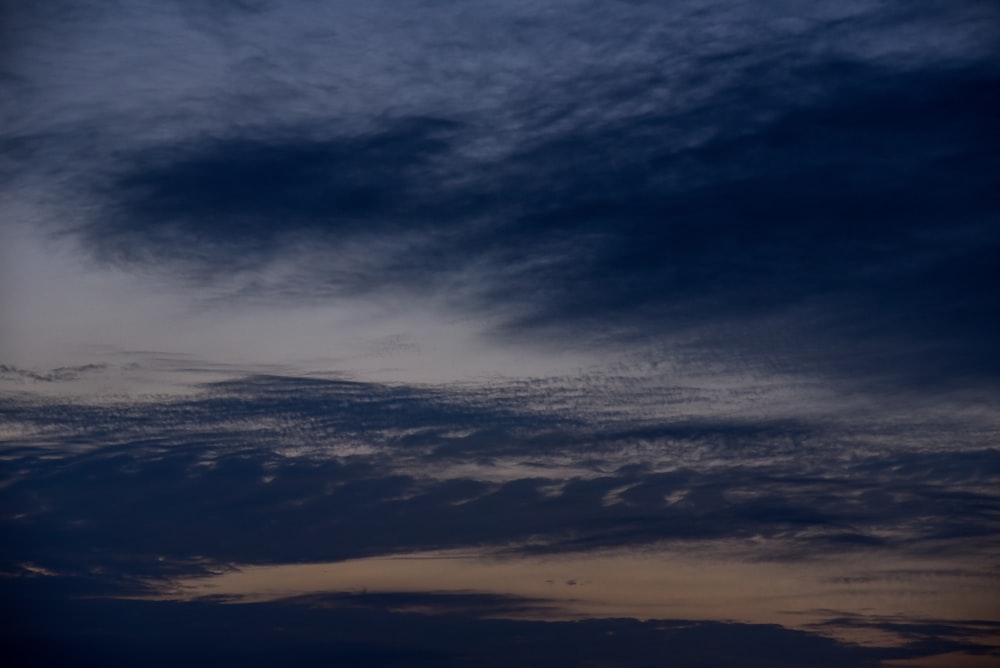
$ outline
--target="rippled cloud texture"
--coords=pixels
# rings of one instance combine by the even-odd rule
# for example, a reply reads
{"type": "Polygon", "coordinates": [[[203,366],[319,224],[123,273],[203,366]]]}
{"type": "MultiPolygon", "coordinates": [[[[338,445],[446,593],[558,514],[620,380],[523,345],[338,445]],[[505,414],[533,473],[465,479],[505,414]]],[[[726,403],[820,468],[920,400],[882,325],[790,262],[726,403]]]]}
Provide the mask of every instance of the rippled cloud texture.
{"type": "Polygon", "coordinates": [[[519,2],[46,2],[2,5],[0,172],[1,601],[12,621],[0,632],[17,666],[100,665],[576,666],[988,666],[1000,663],[998,327],[1000,13],[992,2],[519,2]]]}

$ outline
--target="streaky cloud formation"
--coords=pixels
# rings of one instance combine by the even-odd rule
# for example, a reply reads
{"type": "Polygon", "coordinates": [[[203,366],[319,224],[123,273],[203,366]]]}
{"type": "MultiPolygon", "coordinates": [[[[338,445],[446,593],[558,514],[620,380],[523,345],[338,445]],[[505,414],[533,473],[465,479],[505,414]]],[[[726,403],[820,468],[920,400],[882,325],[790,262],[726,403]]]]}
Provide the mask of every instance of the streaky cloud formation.
{"type": "MultiPolygon", "coordinates": [[[[439,102],[430,91],[445,72],[421,70],[422,94],[364,121],[305,115],[291,123],[255,120],[212,130],[175,118],[167,141],[114,139],[115,158],[70,178],[95,213],[69,226],[91,253],[106,262],[152,266],[192,287],[272,301],[360,298],[434,299],[448,293],[448,309],[499,318],[497,336],[538,341],[569,335],[581,345],[650,336],[650,332],[686,332],[739,358],[768,355],[779,334],[784,354],[771,358],[785,369],[957,386],[995,375],[996,200],[990,177],[996,138],[997,64],[979,48],[984,6],[962,5],[952,21],[932,26],[939,13],[880,9],[861,4],[842,15],[789,19],[754,15],[766,28],[761,36],[746,32],[738,5],[701,18],[685,15],[695,34],[729,26],[731,39],[710,39],[682,56],[676,40],[653,40],[662,21],[639,27],[651,7],[634,6],[606,27],[588,24],[589,8],[578,20],[588,27],[571,39],[587,52],[631,43],[649,31],[645,48],[622,48],[619,58],[558,64],[500,84],[501,99],[439,102]],[[939,59],[918,53],[885,25],[887,21],[936,35],[939,59]],[[833,46],[835,36],[849,30],[862,37],[833,46]],[[888,52],[865,53],[880,36],[888,52]],[[544,91],[524,90],[548,80],[544,91]]],[[[190,14],[187,7],[174,20],[195,21],[199,43],[214,30],[234,31],[231,11],[190,14]]],[[[487,42],[490,58],[550,48],[540,37],[521,48],[487,42]]],[[[19,140],[37,146],[36,172],[53,142],[25,129],[19,140]]],[[[259,10],[285,17],[284,30],[302,29],[299,16],[266,5],[259,10]]],[[[495,10],[506,20],[536,25],[511,4],[495,10]]],[[[459,75],[449,90],[479,90],[480,80],[459,75]]],[[[349,19],[381,27],[384,16],[371,9],[349,19]]],[[[436,35],[433,21],[417,31],[413,48],[436,35]]],[[[305,37],[305,52],[339,42],[305,37]]],[[[553,27],[537,17],[542,36],[553,27]]],[[[162,90],[184,101],[185,91],[162,90]]]]}
{"type": "Polygon", "coordinates": [[[577,412],[567,410],[568,380],[555,389],[407,387],[318,379],[259,377],[207,385],[202,393],[163,402],[104,404],[40,401],[25,395],[6,410],[6,422],[23,425],[20,437],[8,439],[2,504],[7,508],[5,564],[17,564],[13,582],[58,579],[122,596],[152,599],[181,587],[197,600],[230,599],[240,590],[260,605],[318,605],[307,592],[332,586],[332,608],[370,606],[407,625],[412,614],[495,618],[562,619],[592,616],[581,602],[625,616],[648,617],[628,596],[630,586],[649,591],[662,576],[643,576],[639,564],[671,565],[678,583],[657,602],[702,619],[702,607],[672,599],[684,587],[712,601],[707,582],[755,582],[771,591],[809,587],[813,597],[781,597],[779,608],[769,607],[755,594],[724,590],[731,621],[777,623],[806,632],[823,631],[855,642],[874,635],[880,648],[842,665],[947,652],[989,653],[990,604],[998,520],[996,427],[948,424],[912,426],[855,414],[841,422],[696,420],[667,422],[624,430],[581,403],[577,412]],[[822,588],[828,601],[856,601],[869,586],[881,592],[875,600],[906,601],[910,613],[855,616],[809,608],[822,588]],[[564,585],[587,587],[567,603],[541,575],[550,570],[564,585]],[[457,551],[424,555],[408,570],[384,557],[430,550],[457,551]],[[296,563],[328,560],[319,574],[296,576],[296,563]],[[246,582],[227,596],[224,581],[236,567],[246,582]],[[478,589],[498,598],[472,598],[462,579],[481,578],[478,589]],[[941,434],[960,434],[960,445],[942,443],[941,434]],[[623,560],[633,581],[613,575],[623,560]],[[921,599],[926,586],[951,588],[921,599]],[[268,581],[282,572],[297,586],[268,581]],[[256,600],[252,582],[271,594],[256,600]],[[610,578],[611,590],[593,587],[610,578]]]}
{"type": "Polygon", "coordinates": [[[15,620],[0,633],[16,665],[549,666],[987,666],[998,662],[998,360],[1000,79],[995,2],[861,1],[804,5],[776,0],[397,2],[54,0],[4,5],[0,53],[0,532],[0,604],[15,620]]]}

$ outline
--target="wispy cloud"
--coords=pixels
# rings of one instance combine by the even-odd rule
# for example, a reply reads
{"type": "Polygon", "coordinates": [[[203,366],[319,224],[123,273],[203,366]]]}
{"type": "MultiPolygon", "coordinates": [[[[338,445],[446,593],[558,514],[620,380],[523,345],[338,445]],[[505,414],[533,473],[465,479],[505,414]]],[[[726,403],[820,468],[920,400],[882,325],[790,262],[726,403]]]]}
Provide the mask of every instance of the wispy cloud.
{"type": "Polygon", "coordinates": [[[985,47],[990,8],[967,2],[945,11],[923,4],[905,10],[869,2],[794,14],[737,3],[660,7],[639,3],[610,10],[585,1],[539,10],[519,2],[448,12],[429,2],[423,22],[408,21],[377,3],[366,9],[308,5],[196,8],[183,3],[147,7],[158,20],[142,20],[147,39],[124,38],[140,21],[135,9],[97,8],[56,19],[24,8],[13,15],[25,28],[7,65],[19,109],[51,108],[57,115],[17,114],[10,131],[22,199],[60,173],[62,203],[45,205],[94,257],[181,284],[193,297],[224,296],[226,300],[345,305],[347,299],[421,302],[454,318],[485,318],[496,340],[546,342],[570,338],[578,346],[681,336],[736,360],[766,356],[781,370],[950,387],[993,376],[995,204],[990,181],[997,70],[985,47]],[[93,53],[72,77],[56,74],[55,56],[37,57],[59,31],[93,53]],[[518,43],[494,37],[508,28],[518,43]]]}
{"type": "MultiPolygon", "coordinates": [[[[948,615],[832,608],[786,627],[699,622],[677,612],[676,623],[612,621],[539,624],[491,619],[547,610],[583,590],[583,578],[560,574],[561,597],[504,588],[387,586],[363,595],[334,589],[292,602],[223,606],[225,619],[263,629],[277,613],[345,629],[323,651],[345,664],[468,665],[481,648],[497,647],[497,665],[552,665],[552,649],[635,664],[660,655],[679,665],[728,665],[755,653],[762,665],[863,666],[942,654],[991,656],[988,615],[969,612],[995,574],[1000,499],[997,495],[997,164],[1000,66],[995,55],[997,8],[988,2],[852,2],[801,7],[781,2],[421,1],[404,9],[394,2],[53,2],[5,6],[0,65],[4,126],[0,133],[0,410],[3,585],[14,599],[40,601],[69,618],[90,604],[117,621],[140,609],[169,628],[181,608],[165,601],[67,601],[69,594],[130,595],[211,573],[442,551],[524,564],[651,552],[746,565],[757,575],[818,567],[807,582],[847,602],[853,588],[954,604],[948,615]],[[850,632],[876,638],[868,649],[818,636],[850,632]],[[377,646],[386,624],[400,631],[399,653],[377,646]]],[[[185,608],[195,626],[220,606],[201,600],[185,608]]],[[[243,650],[230,648],[213,665],[240,662],[243,650]]],[[[162,641],[153,623],[141,642],[162,641]]],[[[105,641],[119,632],[95,621],[105,641]]]]}

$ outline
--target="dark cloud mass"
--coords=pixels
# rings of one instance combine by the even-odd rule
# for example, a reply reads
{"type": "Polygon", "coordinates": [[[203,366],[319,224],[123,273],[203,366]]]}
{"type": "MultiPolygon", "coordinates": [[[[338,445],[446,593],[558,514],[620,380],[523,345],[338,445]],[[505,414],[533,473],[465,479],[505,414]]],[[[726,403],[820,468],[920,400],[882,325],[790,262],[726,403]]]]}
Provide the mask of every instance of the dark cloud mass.
{"type": "MultiPolygon", "coordinates": [[[[197,398],[147,406],[13,403],[4,416],[33,436],[10,440],[3,499],[12,518],[6,535],[26,534],[7,548],[27,551],[9,562],[86,561],[87,551],[70,557],[71,546],[130,545],[139,559],[166,554],[185,560],[207,550],[220,560],[267,562],[320,560],[478,544],[513,544],[543,535],[550,538],[529,548],[543,551],[707,537],[800,536],[790,547],[805,554],[831,541],[915,546],[947,535],[966,534],[991,541],[1000,510],[995,493],[985,491],[997,481],[997,453],[985,444],[963,452],[871,450],[876,434],[854,435],[855,445],[832,447],[847,434],[804,424],[744,425],[725,421],[618,431],[587,415],[550,415],[543,405],[557,398],[548,393],[508,398],[506,407],[497,401],[499,391],[441,393],[351,383],[262,378],[222,385],[197,398]],[[878,526],[908,527],[904,536],[881,537],[878,526]],[[514,463],[534,467],[534,473],[507,476],[503,473],[514,463]],[[52,450],[38,447],[47,442],[68,444],[52,450]]],[[[968,433],[967,448],[981,439],[968,433]]]]}
{"type": "MultiPolygon", "coordinates": [[[[989,61],[896,70],[885,64],[796,53],[807,43],[766,55],[732,54],[733,63],[704,65],[706,77],[725,70],[732,80],[680,109],[664,105],[576,124],[531,118],[536,131],[510,137],[501,156],[479,156],[467,146],[494,129],[486,117],[380,119],[371,132],[325,138],[321,125],[207,138],[136,152],[106,187],[110,210],[83,230],[97,255],[127,262],[177,262],[205,282],[234,269],[261,268],[301,242],[371,254],[361,268],[347,272],[322,262],[303,268],[281,294],[352,293],[370,290],[423,294],[475,271],[469,308],[512,313],[504,327],[508,335],[558,331],[579,337],[632,336],[665,327],[697,327],[724,317],[753,330],[761,320],[778,317],[791,332],[793,364],[817,364],[805,341],[860,348],[862,363],[838,355],[837,369],[867,374],[874,359],[888,370],[936,380],[996,375],[997,288],[996,163],[999,68],[989,61]],[[386,251],[377,242],[396,238],[399,244],[386,251]]],[[[635,104],[663,75],[625,72],[609,91],[591,90],[589,105],[612,107],[626,85],[635,104]]],[[[579,102],[556,92],[544,101],[566,114],[579,102]]]]}
{"type": "Polygon", "coordinates": [[[221,271],[227,262],[243,263],[248,255],[258,261],[284,234],[321,234],[329,244],[355,235],[392,233],[422,223],[420,200],[428,197],[433,160],[448,148],[446,122],[429,119],[404,119],[372,135],[320,140],[305,139],[292,128],[286,138],[233,138],[193,142],[190,148],[172,146],[167,150],[153,150],[136,157],[133,169],[115,180],[109,194],[120,203],[120,211],[91,230],[99,250],[133,259],[163,255],[165,259],[204,262],[221,271]]]}
{"type": "MultiPolygon", "coordinates": [[[[200,623],[204,602],[182,610],[174,603],[61,601],[62,591],[145,595],[173,577],[224,571],[230,563],[283,564],[496,545],[505,559],[734,540],[747,551],[764,539],[773,547],[756,558],[803,564],[834,551],[865,562],[900,554],[933,559],[956,550],[973,554],[995,551],[1000,502],[995,492],[1000,461],[990,438],[965,433],[963,450],[899,447],[913,435],[899,431],[891,448],[876,445],[889,434],[889,425],[871,424],[862,431],[802,424],[669,424],[621,432],[590,413],[551,413],[562,402],[558,391],[412,389],[356,383],[260,377],[213,386],[193,397],[142,405],[39,402],[27,396],[5,408],[5,421],[26,435],[8,441],[3,469],[5,597],[31,602],[11,645],[28,656],[45,656],[51,640],[98,658],[121,631],[120,615],[223,630],[231,624],[267,625],[273,615],[308,616],[307,628],[326,620],[335,630],[321,642],[301,628],[294,661],[334,660],[343,652],[360,652],[357,665],[384,664],[383,652],[432,653],[428,665],[490,665],[493,639],[516,629],[488,619],[551,611],[556,602],[442,593],[356,593],[262,604],[200,623]],[[423,643],[363,641],[367,618],[384,629],[429,624],[423,643]],[[45,625],[66,607],[88,607],[93,622],[61,633],[45,625]],[[434,634],[469,624],[469,647],[434,634]],[[434,611],[436,621],[414,621],[416,611],[434,611]]],[[[733,637],[755,659],[745,665],[876,665],[877,660],[949,652],[989,653],[989,635],[975,619],[943,623],[905,617],[894,620],[840,617],[833,611],[813,629],[882,630],[903,640],[899,647],[868,650],[781,628],[696,623],[663,633],[621,621],[589,623],[606,641],[587,640],[579,651],[613,656],[624,665],[643,665],[645,651],[675,656],[680,665],[705,665],[721,659],[709,638],[733,637]]],[[[543,664],[557,644],[542,628],[522,621],[518,637],[540,636],[526,645],[506,648],[499,656],[543,664]]],[[[192,630],[183,632],[192,650],[212,662],[238,662],[248,648],[210,643],[192,630]]],[[[934,576],[897,569],[870,574],[859,566],[837,586],[874,582],[919,583],[934,576]]],[[[165,640],[141,634],[120,649],[126,657],[165,640]]],[[[990,574],[973,570],[943,575],[976,581],[990,574]]],[[[293,642],[267,631],[265,644],[293,642]]],[[[572,666],[585,660],[565,655],[572,666]]]]}
{"type": "Polygon", "coordinates": [[[0,661],[17,666],[101,665],[866,667],[995,665],[1000,659],[997,572],[1000,529],[998,418],[1000,246],[1000,12],[992,2],[611,1],[388,2],[68,2],[0,3],[0,218],[0,607],[0,661]]]}

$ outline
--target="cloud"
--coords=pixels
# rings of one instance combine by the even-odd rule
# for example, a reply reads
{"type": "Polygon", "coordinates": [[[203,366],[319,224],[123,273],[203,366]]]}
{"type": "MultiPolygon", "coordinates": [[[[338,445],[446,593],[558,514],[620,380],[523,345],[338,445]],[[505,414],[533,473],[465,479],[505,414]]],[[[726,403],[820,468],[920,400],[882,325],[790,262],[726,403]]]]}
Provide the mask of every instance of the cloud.
{"type": "Polygon", "coordinates": [[[81,376],[89,373],[103,371],[107,366],[100,363],[73,367],[60,367],[44,373],[23,369],[7,365],[0,365],[0,377],[8,377],[33,381],[48,382],[61,382],[75,380],[81,376]]]}
{"type": "Polygon", "coordinates": [[[166,666],[185,661],[199,665],[246,665],[247,661],[268,665],[314,665],[325,663],[355,666],[584,665],[598,658],[622,666],[647,666],[650,657],[666,657],[682,668],[738,661],[753,655],[758,666],[875,666],[884,652],[772,625],[739,625],[697,621],[639,622],[632,620],[594,620],[562,623],[480,619],[448,614],[434,616],[392,613],[387,610],[400,600],[437,601],[435,596],[389,596],[363,604],[341,607],[342,600],[277,603],[222,606],[212,603],[174,603],[81,599],[50,601],[45,624],[29,613],[2,632],[12,655],[34,663],[55,664],[84,657],[109,665],[126,665],[140,659],[166,666]],[[241,640],[232,640],[231,629],[240,628],[241,640]],[[150,647],[161,648],[146,657],[150,647]]]}
{"type": "Polygon", "coordinates": [[[772,540],[770,558],[807,559],[827,551],[872,548],[911,554],[981,553],[993,544],[1000,507],[994,492],[997,455],[990,434],[967,430],[960,447],[940,445],[940,434],[957,434],[954,424],[908,426],[892,431],[888,422],[861,424],[849,413],[844,425],[804,422],[742,424],[716,416],[711,424],[665,422],[623,432],[579,401],[575,411],[557,395],[527,394],[505,387],[415,387],[317,379],[258,377],[206,385],[204,392],[163,401],[98,403],[25,396],[9,403],[2,412],[9,426],[4,502],[11,563],[31,562],[58,571],[95,558],[84,546],[106,544],[144,568],[159,555],[181,560],[207,554],[217,561],[267,562],[343,559],[373,554],[482,544],[522,546],[527,553],[554,553],[694,540],[772,540]]]}
{"type": "MultiPolygon", "coordinates": [[[[387,2],[95,2],[82,7],[58,1],[8,7],[0,80],[6,121],[0,136],[3,217],[2,480],[4,586],[120,641],[109,622],[139,611],[155,622],[122,655],[138,654],[182,615],[173,604],[68,601],[69,593],[142,593],[155,583],[250,563],[276,565],[435,550],[481,549],[506,558],[557,560],[618,550],[704,550],[696,556],[798,567],[830,560],[842,565],[816,582],[837,590],[906,581],[898,590],[925,597],[905,572],[925,572],[955,600],[966,590],[945,573],[982,573],[996,548],[997,234],[995,6],[981,2],[888,4],[868,0],[804,8],[781,2],[420,2],[404,14],[387,2]],[[905,561],[863,574],[842,566],[854,557],[905,561]]],[[[973,617],[854,620],[828,610],[824,628],[890,632],[910,645],[869,650],[774,626],[601,622],[546,627],[473,619],[540,603],[478,592],[388,591],[307,614],[301,606],[224,607],[225,622],[271,629],[284,612],[344,630],[332,646],[304,645],[296,658],[365,665],[473,663],[487,643],[506,664],[553,661],[545,647],[580,648],[580,658],[669,656],[677,665],[725,664],[759,654],[761,665],[863,665],[948,651],[985,652],[955,630],[973,617]],[[401,606],[433,608],[470,631],[467,647],[423,640],[414,628],[442,639],[437,621],[390,612],[401,606]],[[368,631],[390,622],[408,634],[393,651],[368,631]],[[513,632],[539,640],[507,648],[513,632]]],[[[32,622],[17,646],[36,653],[56,636],[32,622]]],[[[246,659],[238,646],[208,657],[218,665],[246,659]]],[[[195,603],[187,620],[208,619],[218,604],[195,603]]],[[[72,647],[101,654],[110,645],[79,640],[72,647]]]]}
{"type": "MultiPolygon", "coordinates": [[[[808,594],[799,606],[815,607],[818,590],[836,602],[922,600],[944,618],[970,618],[988,580],[1000,512],[996,491],[997,454],[988,424],[937,424],[847,411],[839,420],[790,420],[660,417],[642,410],[657,403],[643,384],[632,390],[647,402],[616,397],[625,426],[615,418],[609,390],[595,396],[595,379],[480,385],[406,385],[270,375],[204,383],[199,392],[143,401],[79,399],[24,393],[9,395],[1,416],[15,433],[6,437],[0,492],[5,600],[25,595],[51,617],[69,595],[87,592],[97,625],[123,614],[145,616],[173,608],[99,602],[102,597],[160,595],[163,588],[250,566],[279,569],[326,560],[332,573],[348,564],[429,549],[484,555],[473,566],[540,563],[556,574],[579,607],[592,595],[594,579],[614,578],[625,562],[644,590],[671,574],[682,582],[716,581],[732,568],[750,569],[732,582],[768,582],[770,587],[808,594]],[[644,556],[655,567],[646,577],[638,566],[644,556]]],[[[461,618],[550,614],[568,602],[539,592],[516,600],[482,576],[460,586],[462,569],[450,561],[446,570],[451,589],[429,586],[425,594],[381,588],[360,602],[340,588],[330,600],[302,599],[312,622],[361,608],[389,623],[402,610],[461,618]]],[[[881,629],[896,635],[868,658],[908,658],[949,651],[984,652],[989,645],[943,637],[916,612],[894,630],[878,623],[821,627],[842,637],[881,629]]],[[[834,652],[835,641],[769,626],[785,655],[807,640],[834,652]]],[[[782,597],[771,621],[796,626],[844,617],[840,612],[783,619],[794,602],[782,597]]],[[[744,630],[756,657],[756,627],[709,627],[699,642],[744,630]]],[[[84,634],[101,640],[73,652],[104,652],[113,639],[95,626],[84,634]]],[[[40,627],[26,622],[16,644],[30,652],[40,627]]],[[[287,608],[256,607],[266,624],[287,608]]],[[[685,637],[653,635],[671,647],[687,647],[685,637]]],[[[546,578],[500,578],[510,588],[546,578]]],[[[623,609],[614,615],[649,615],[649,607],[623,609]]],[[[786,665],[815,665],[810,651],[786,665]]],[[[751,610],[764,610],[758,594],[753,593],[751,610]]],[[[696,402],[680,405],[681,415],[700,405],[696,402]]],[[[426,581],[416,575],[406,580],[411,587],[426,581]]],[[[227,598],[196,604],[220,606],[227,598]]]]}
{"type": "MultiPolygon", "coordinates": [[[[567,341],[591,351],[647,340],[670,348],[683,339],[734,364],[765,358],[772,371],[826,375],[858,385],[949,389],[994,380],[996,244],[989,149],[995,142],[997,68],[981,49],[986,9],[968,2],[949,10],[883,8],[867,3],[793,16],[776,7],[766,12],[741,4],[713,5],[700,15],[681,3],[668,22],[664,9],[640,3],[617,9],[613,20],[592,3],[570,3],[548,15],[527,4],[507,3],[447,17],[431,4],[427,21],[411,25],[382,10],[261,6],[203,10],[181,5],[159,8],[149,44],[109,40],[100,48],[167,63],[145,75],[161,85],[143,88],[131,66],[117,83],[135,94],[74,107],[82,88],[70,82],[49,92],[16,91],[61,104],[61,123],[23,119],[9,135],[26,147],[11,158],[26,168],[21,184],[64,182],[64,202],[44,205],[95,259],[185,291],[186,299],[326,307],[350,314],[355,300],[419,304],[441,319],[474,319],[493,340],[521,346],[567,341]],[[310,99],[276,116],[272,103],[244,98],[250,84],[278,98],[310,99]],[[519,48],[491,37],[490,22],[518,27],[519,48]],[[124,135],[97,111],[131,129],[155,121],[169,130],[124,135]],[[350,51],[357,34],[376,35],[385,48],[350,51]],[[106,149],[90,146],[95,137],[107,137],[106,149]],[[78,203],[68,223],[61,207],[78,203]]],[[[51,37],[42,21],[20,44],[11,65],[23,78],[56,76],[37,55],[51,37]]],[[[79,36],[81,48],[99,48],[80,28],[94,23],[112,35],[122,35],[138,15],[101,10],[57,25],[79,36]]],[[[84,79],[103,91],[114,78],[109,59],[86,58],[84,79]]]]}
{"type": "MultiPolygon", "coordinates": [[[[325,141],[302,136],[292,128],[287,139],[241,138],[202,141],[187,150],[181,145],[137,155],[108,188],[114,208],[86,231],[87,243],[98,253],[122,261],[182,262],[196,270],[227,272],[248,266],[259,266],[290,237],[319,236],[318,240],[332,245],[355,239],[416,231],[426,214],[421,215],[422,181],[431,177],[433,158],[447,149],[448,123],[431,119],[402,119],[372,135],[338,137],[325,141]]],[[[376,277],[367,272],[360,280],[371,281],[376,277]]]]}

